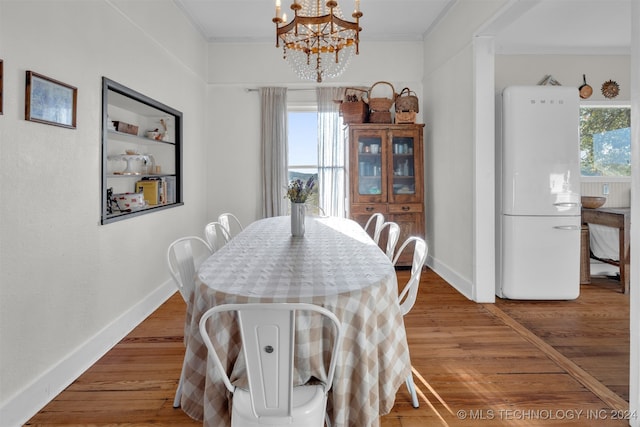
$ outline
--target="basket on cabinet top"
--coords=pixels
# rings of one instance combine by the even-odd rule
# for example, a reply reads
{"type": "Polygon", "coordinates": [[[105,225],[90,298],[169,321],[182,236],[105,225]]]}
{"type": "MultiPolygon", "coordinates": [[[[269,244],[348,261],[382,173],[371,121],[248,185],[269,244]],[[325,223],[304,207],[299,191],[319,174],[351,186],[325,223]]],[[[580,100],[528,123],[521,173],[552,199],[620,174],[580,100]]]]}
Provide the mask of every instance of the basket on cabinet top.
{"type": "Polygon", "coordinates": [[[395,112],[412,112],[419,113],[419,102],[415,92],[411,91],[409,88],[405,87],[395,98],[395,112]]]}
{"type": "Polygon", "coordinates": [[[367,93],[366,99],[363,100],[369,105],[369,109],[374,112],[384,112],[389,111],[393,105],[395,101],[396,95],[395,90],[392,84],[384,81],[380,81],[373,84],[367,93]],[[372,97],[374,88],[379,84],[383,84],[388,85],[391,89],[391,98],[376,97],[372,97]]]}

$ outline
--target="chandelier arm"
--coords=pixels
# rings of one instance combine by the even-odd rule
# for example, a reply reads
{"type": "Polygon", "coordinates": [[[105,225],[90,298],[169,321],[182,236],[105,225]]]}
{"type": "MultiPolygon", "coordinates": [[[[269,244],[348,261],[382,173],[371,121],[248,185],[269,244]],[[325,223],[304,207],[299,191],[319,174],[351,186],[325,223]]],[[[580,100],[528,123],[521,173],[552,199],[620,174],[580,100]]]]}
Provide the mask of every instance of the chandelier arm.
{"type": "Polygon", "coordinates": [[[290,22],[282,26],[277,27],[277,36],[280,36],[281,34],[285,34],[291,31],[297,24],[297,17],[290,22]]]}
{"type": "Polygon", "coordinates": [[[316,39],[318,37],[325,41],[330,40],[342,40],[347,41],[351,39],[355,41],[357,37],[357,33],[353,33],[353,37],[350,37],[352,30],[342,28],[336,31],[332,34],[328,34],[322,31],[317,31],[310,27],[304,26],[306,30],[305,35],[296,40],[301,41],[312,39],[316,39]]]}
{"type": "Polygon", "coordinates": [[[347,21],[338,17],[334,17],[334,22],[341,27],[359,32],[361,29],[359,26],[359,22],[353,22],[347,21]]]}
{"type": "Polygon", "coordinates": [[[278,16],[277,16],[273,18],[272,21],[276,26],[276,47],[279,47],[279,43],[278,30],[279,26],[283,21],[283,19],[278,16]]]}

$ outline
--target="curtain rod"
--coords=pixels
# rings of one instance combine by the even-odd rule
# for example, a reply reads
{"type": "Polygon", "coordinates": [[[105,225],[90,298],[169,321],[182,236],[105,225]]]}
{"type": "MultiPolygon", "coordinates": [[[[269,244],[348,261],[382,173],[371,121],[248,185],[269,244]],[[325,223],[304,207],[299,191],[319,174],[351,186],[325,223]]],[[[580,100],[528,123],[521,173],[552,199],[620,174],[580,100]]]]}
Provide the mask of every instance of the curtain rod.
{"type": "MultiPolygon", "coordinates": [[[[315,88],[287,88],[288,91],[314,91],[317,89],[315,88]]],[[[248,92],[255,92],[259,91],[259,88],[246,88],[245,90],[248,92]]]]}

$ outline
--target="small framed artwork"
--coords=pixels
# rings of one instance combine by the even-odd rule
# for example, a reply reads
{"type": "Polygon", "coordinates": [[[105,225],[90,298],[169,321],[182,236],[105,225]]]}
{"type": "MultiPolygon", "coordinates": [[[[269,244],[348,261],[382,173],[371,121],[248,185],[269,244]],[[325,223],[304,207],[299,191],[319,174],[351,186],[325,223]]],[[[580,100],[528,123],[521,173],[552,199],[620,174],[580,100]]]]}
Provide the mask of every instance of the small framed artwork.
{"type": "Polygon", "coordinates": [[[25,120],[32,121],[52,125],[75,129],[76,125],[77,97],[77,88],[39,74],[32,71],[26,71],[25,120]]]}

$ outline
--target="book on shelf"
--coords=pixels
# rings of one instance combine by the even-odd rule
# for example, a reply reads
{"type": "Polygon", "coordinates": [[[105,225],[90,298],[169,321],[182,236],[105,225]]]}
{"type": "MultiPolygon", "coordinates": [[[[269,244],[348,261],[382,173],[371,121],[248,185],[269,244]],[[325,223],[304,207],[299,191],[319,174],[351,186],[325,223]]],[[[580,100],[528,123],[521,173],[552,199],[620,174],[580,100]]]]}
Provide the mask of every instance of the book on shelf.
{"type": "Polygon", "coordinates": [[[166,196],[166,202],[167,204],[171,204],[176,203],[176,177],[174,176],[168,176],[164,177],[165,182],[166,196]]]}
{"type": "Polygon", "coordinates": [[[136,183],[136,192],[143,192],[145,201],[151,206],[166,204],[167,197],[166,190],[166,183],[163,177],[146,177],[136,183]]]}

